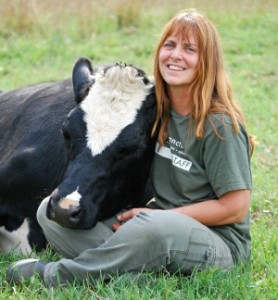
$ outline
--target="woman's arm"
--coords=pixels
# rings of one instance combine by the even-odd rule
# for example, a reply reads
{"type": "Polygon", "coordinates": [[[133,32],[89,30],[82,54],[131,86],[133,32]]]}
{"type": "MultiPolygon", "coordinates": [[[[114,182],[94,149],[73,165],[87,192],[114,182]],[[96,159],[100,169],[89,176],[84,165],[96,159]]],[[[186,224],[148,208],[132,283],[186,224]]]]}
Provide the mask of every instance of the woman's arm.
{"type": "MultiPolygon", "coordinates": [[[[238,223],[243,221],[249,209],[250,205],[250,197],[251,193],[250,190],[244,189],[246,190],[237,190],[226,193],[217,200],[209,200],[185,206],[169,209],[171,210],[191,217],[195,219],[201,223],[207,226],[226,225],[224,224],[238,223]]],[[[147,211],[152,209],[146,208],[135,208],[121,214],[117,217],[120,223],[124,223],[135,216],[142,211],[147,211]]],[[[120,228],[121,224],[114,224],[113,227],[116,230],[120,228]]]]}
{"type": "Polygon", "coordinates": [[[195,219],[201,223],[207,226],[222,225],[234,223],[238,223],[243,221],[250,207],[250,197],[251,193],[250,190],[244,189],[246,190],[237,190],[226,193],[217,200],[210,200],[193,204],[187,206],[179,207],[171,209],[172,210],[189,216],[195,219]]]}

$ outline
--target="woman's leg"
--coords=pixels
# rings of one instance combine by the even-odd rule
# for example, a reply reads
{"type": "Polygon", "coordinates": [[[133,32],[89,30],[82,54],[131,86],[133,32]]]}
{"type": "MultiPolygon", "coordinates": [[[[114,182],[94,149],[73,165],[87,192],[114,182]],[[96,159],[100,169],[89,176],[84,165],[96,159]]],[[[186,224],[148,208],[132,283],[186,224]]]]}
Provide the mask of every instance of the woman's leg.
{"type": "Polygon", "coordinates": [[[44,232],[45,235],[48,242],[54,250],[62,255],[67,258],[74,258],[81,254],[84,250],[95,248],[102,244],[113,234],[112,227],[112,223],[117,221],[115,217],[108,219],[103,222],[98,222],[94,228],[89,230],[83,230],[69,229],[62,227],[55,222],[48,219],[46,215],[46,211],[48,200],[49,199],[45,199],[41,204],[38,209],[37,214],[37,219],[44,232]]]}
{"type": "MultiPolygon", "coordinates": [[[[81,248],[83,248],[86,243],[88,247],[80,255],[73,259],[61,259],[60,261],[47,264],[44,271],[44,282],[48,285],[56,286],[62,283],[71,282],[76,279],[81,281],[85,279],[89,276],[95,279],[102,278],[109,278],[114,275],[123,273],[127,271],[132,272],[150,271],[155,272],[165,269],[174,272],[190,273],[194,267],[198,267],[202,269],[212,266],[216,266],[225,269],[232,267],[233,263],[232,257],[228,246],[223,242],[219,236],[214,233],[209,229],[193,219],[178,213],[168,211],[159,210],[148,212],[142,212],[122,226],[119,230],[112,234],[101,244],[97,248],[93,246],[89,248],[87,234],[93,234],[93,231],[81,231],[77,234],[75,230],[74,236],[80,234],[86,241],[81,248]]],[[[62,245],[66,244],[72,240],[72,233],[68,234],[71,236],[66,243],[63,239],[62,245]]],[[[60,241],[56,247],[61,248],[60,241]]],[[[83,240],[79,236],[78,239],[83,240]]]]}

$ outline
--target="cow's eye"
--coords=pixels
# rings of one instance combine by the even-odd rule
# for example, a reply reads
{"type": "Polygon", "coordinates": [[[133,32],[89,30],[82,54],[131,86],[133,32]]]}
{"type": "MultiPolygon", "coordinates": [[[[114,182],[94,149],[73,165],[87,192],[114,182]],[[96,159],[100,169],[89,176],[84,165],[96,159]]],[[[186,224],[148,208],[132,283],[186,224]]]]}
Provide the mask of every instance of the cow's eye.
{"type": "Polygon", "coordinates": [[[71,140],[71,137],[69,133],[64,126],[62,129],[62,134],[63,132],[64,139],[67,144],[69,144],[71,140]]]}
{"type": "Polygon", "coordinates": [[[64,132],[64,138],[68,141],[70,141],[70,134],[69,136],[68,132],[64,132]]]}

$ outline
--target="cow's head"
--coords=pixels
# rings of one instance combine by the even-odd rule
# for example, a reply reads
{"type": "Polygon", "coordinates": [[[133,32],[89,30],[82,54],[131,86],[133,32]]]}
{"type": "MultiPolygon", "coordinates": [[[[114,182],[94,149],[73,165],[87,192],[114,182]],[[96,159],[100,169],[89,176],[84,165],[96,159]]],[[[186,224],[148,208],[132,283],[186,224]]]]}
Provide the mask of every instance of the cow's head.
{"type": "Polygon", "coordinates": [[[153,83],[142,70],[130,65],[119,64],[93,69],[88,59],[80,59],[76,64],[73,70],[73,85],[77,106],[69,114],[63,125],[62,130],[68,152],[68,166],[63,181],[51,195],[47,211],[47,216],[64,227],[85,229],[93,227],[97,221],[113,215],[123,208],[136,205],[140,201],[147,201],[146,192],[148,185],[149,172],[154,150],[154,139],[150,136],[156,113],[153,83]]]}

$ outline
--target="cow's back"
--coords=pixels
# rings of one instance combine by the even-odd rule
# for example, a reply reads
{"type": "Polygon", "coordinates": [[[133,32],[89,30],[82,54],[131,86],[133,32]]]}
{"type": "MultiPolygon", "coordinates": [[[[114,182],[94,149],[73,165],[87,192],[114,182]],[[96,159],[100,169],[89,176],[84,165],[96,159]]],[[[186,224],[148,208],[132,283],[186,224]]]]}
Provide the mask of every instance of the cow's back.
{"type": "Polygon", "coordinates": [[[0,94],[0,137],[1,141],[0,148],[0,163],[3,164],[7,159],[10,152],[14,150],[15,147],[24,147],[32,144],[33,140],[38,138],[44,141],[44,136],[40,134],[45,131],[45,128],[50,129],[50,127],[54,133],[60,127],[66,115],[75,105],[72,89],[71,80],[67,80],[65,81],[50,83],[45,83],[31,86],[0,94]],[[36,132],[36,135],[30,140],[31,133],[36,132]],[[52,122],[51,126],[48,125],[52,122]]]}

